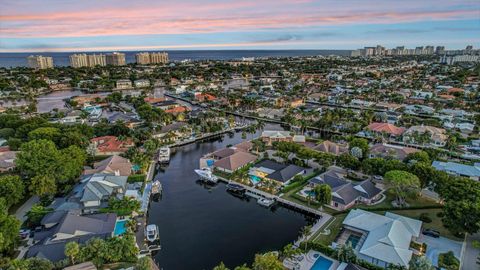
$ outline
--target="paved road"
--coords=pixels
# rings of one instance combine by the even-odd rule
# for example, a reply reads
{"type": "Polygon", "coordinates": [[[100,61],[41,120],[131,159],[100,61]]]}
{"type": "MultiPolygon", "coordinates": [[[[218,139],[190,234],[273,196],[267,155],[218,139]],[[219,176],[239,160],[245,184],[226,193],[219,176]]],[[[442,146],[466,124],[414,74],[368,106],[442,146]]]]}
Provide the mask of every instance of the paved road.
{"type": "Polygon", "coordinates": [[[480,249],[476,248],[473,247],[473,241],[479,241],[480,243],[480,233],[479,233],[472,235],[468,235],[466,239],[466,244],[461,264],[461,269],[464,270],[476,270],[480,269],[480,264],[476,263],[477,259],[480,255],[480,249]]]}
{"type": "Polygon", "coordinates": [[[26,221],[27,217],[25,216],[27,212],[31,209],[33,205],[37,204],[39,201],[39,197],[37,196],[33,196],[25,202],[21,207],[19,207],[15,213],[16,218],[22,222],[26,221]]]}

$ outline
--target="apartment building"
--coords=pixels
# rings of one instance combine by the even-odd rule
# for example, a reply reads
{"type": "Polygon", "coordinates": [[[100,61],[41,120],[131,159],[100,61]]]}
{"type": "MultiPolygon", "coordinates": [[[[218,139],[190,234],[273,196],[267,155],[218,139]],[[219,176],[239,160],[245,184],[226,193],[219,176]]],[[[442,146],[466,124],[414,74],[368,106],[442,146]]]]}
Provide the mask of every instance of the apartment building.
{"type": "Polygon", "coordinates": [[[27,57],[28,66],[31,68],[38,69],[42,69],[53,68],[53,59],[54,58],[45,56],[39,55],[31,55],[27,57]]]}

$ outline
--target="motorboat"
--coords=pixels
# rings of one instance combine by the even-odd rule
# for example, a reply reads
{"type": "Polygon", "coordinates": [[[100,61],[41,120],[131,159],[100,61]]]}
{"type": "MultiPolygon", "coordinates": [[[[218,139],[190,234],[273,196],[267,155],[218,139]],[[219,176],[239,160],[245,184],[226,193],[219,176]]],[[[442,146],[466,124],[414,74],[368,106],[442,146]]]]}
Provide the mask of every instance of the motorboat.
{"type": "Polygon", "coordinates": [[[146,239],[150,242],[154,242],[159,239],[158,226],[154,224],[149,224],[151,225],[147,225],[145,231],[145,235],[146,239]]]}
{"type": "Polygon", "coordinates": [[[152,184],[152,194],[158,194],[162,192],[162,185],[160,181],[159,180],[155,180],[152,184]]]}
{"type": "Polygon", "coordinates": [[[158,154],[158,162],[161,163],[168,163],[170,159],[170,148],[168,147],[163,147],[159,149],[158,154]]]}
{"type": "Polygon", "coordinates": [[[233,183],[230,183],[226,185],[227,190],[230,191],[240,193],[244,193],[246,191],[245,187],[244,187],[241,185],[233,183]]]}
{"type": "Polygon", "coordinates": [[[200,169],[196,169],[194,170],[196,174],[200,176],[200,179],[208,182],[217,183],[218,179],[217,176],[215,176],[210,168],[206,167],[207,168],[200,169]]]}
{"type": "Polygon", "coordinates": [[[259,198],[257,201],[257,203],[263,206],[268,207],[272,206],[275,202],[275,200],[266,198],[259,198]]]}

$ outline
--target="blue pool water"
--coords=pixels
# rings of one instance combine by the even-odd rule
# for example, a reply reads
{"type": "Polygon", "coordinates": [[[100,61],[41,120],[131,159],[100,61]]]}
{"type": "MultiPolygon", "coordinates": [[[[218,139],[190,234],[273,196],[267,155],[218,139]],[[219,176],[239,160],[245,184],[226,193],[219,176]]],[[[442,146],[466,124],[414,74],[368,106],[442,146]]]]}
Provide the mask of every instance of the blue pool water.
{"type": "Polygon", "coordinates": [[[258,184],[261,180],[262,179],[254,175],[250,175],[250,179],[251,181],[254,185],[258,184]]]}
{"type": "Polygon", "coordinates": [[[120,220],[116,222],[114,230],[114,235],[117,236],[125,233],[126,231],[126,226],[127,220],[120,220]]]}
{"type": "Polygon", "coordinates": [[[310,269],[311,270],[328,270],[331,266],[333,263],[332,261],[322,256],[319,256],[317,260],[316,260],[314,264],[310,269]]]}

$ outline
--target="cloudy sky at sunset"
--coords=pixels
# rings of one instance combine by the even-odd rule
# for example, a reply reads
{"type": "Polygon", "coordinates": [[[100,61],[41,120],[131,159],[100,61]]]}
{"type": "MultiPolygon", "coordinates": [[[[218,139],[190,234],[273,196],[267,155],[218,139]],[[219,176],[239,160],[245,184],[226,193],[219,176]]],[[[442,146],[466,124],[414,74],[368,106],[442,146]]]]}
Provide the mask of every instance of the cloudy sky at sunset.
{"type": "Polygon", "coordinates": [[[480,0],[474,0],[375,0],[225,0],[163,0],[159,1],[135,0],[2,0],[0,11],[0,52],[27,51],[71,51],[193,49],[352,49],[380,44],[390,47],[400,45],[411,47],[422,45],[444,45],[448,48],[462,48],[469,44],[480,47],[480,0]]]}

